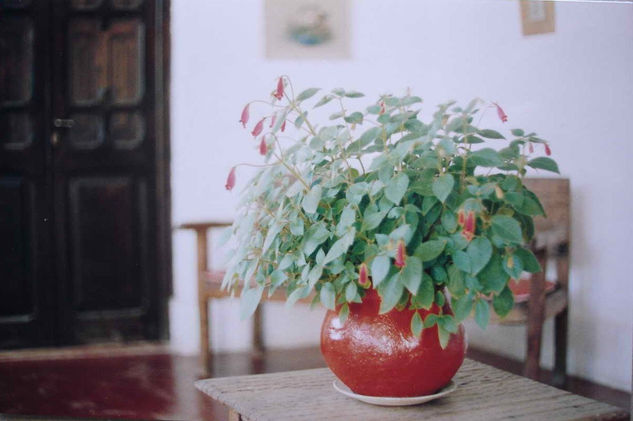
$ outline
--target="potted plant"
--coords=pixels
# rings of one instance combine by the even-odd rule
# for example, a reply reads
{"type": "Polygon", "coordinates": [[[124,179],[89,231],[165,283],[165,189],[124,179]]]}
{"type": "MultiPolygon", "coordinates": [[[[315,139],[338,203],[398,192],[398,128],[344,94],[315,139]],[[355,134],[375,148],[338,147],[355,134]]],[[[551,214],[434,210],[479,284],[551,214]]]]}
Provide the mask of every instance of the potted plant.
{"type": "MultiPolygon", "coordinates": [[[[547,141],[520,129],[512,129],[510,140],[498,131],[479,127],[488,109],[494,111],[505,124],[507,116],[499,105],[475,99],[462,108],[453,101],[439,105],[433,115],[424,115],[416,108],[422,99],[409,94],[399,97],[384,94],[365,109],[349,110],[350,104],[364,94],[339,88],[316,97],[319,89],[311,88],[296,94],[288,77],[281,76],[269,100],[249,103],[243,110],[240,122],[247,128],[252,110],[259,114],[250,132],[264,161],[245,189],[232,232],[237,242],[223,285],[236,292],[241,287],[241,315],[250,316],[263,296],[284,288],[289,305],[311,295],[328,309],[322,329],[321,348],[326,361],[336,376],[358,394],[377,396],[417,396],[432,393],[447,384],[463,362],[466,346],[462,321],[473,313],[478,326],[486,328],[491,307],[501,318],[513,308],[513,295],[507,283],[525,272],[539,272],[539,263],[526,245],[533,236],[533,217],[544,213],[538,198],[521,183],[528,167],[558,172],[557,164],[547,156],[530,157],[537,148],[551,155],[547,141]]],[[[235,187],[237,166],[231,169],[225,188],[235,187]]]]}

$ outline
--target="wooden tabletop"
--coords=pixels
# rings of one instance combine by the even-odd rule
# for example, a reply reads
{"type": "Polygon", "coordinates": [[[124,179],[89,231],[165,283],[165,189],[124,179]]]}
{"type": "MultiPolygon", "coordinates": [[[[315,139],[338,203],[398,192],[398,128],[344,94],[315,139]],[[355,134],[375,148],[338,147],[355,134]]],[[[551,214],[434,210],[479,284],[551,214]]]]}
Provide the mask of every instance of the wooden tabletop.
{"type": "Polygon", "coordinates": [[[277,373],[208,379],[196,382],[196,387],[204,393],[228,406],[231,411],[231,419],[244,421],[325,420],[399,421],[429,419],[436,421],[465,419],[470,421],[508,420],[628,420],[628,413],[616,407],[576,395],[467,359],[454,379],[457,384],[457,390],[444,398],[417,406],[388,408],[366,404],[347,397],[335,391],[332,386],[335,376],[327,368],[277,373]]]}

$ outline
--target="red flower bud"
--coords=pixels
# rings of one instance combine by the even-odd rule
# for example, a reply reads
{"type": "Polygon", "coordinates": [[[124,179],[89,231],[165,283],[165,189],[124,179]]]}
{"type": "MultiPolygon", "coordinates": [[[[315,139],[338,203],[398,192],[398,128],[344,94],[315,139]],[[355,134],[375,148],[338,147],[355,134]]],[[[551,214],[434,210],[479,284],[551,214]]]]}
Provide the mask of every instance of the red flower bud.
{"type": "Polygon", "coordinates": [[[282,124],[280,130],[281,128],[281,132],[284,132],[285,130],[286,125],[286,121],[284,119],[284,122],[282,124]]]}
{"type": "Polygon", "coordinates": [[[386,109],[384,101],[380,101],[379,104],[380,108],[379,115],[381,115],[385,113],[386,109]]]}
{"type": "Polygon", "coordinates": [[[275,114],[273,114],[271,118],[270,126],[268,127],[272,128],[274,125],[276,121],[277,115],[275,114]]]}
{"type": "Polygon", "coordinates": [[[502,122],[506,123],[508,118],[507,116],[502,108],[496,103],[493,104],[496,106],[498,116],[502,122]]]}
{"type": "Polygon", "coordinates": [[[251,133],[253,137],[255,137],[259,135],[262,132],[263,128],[263,124],[265,120],[265,117],[258,122],[251,133]]]}
{"type": "Polygon", "coordinates": [[[397,245],[396,256],[394,264],[399,268],[403,268],[406,264],[406,249],[404,240],[399,240],[397,245]]]}
{"type": "Polygon", "coordinates": [[[466,240],[470,242],[474,236],[476,224],[474,211],[472,210],[468,212],[462,232],[462,235],[466,240]]]}
{"type": "Polygon", "coordinates": [[[458,212],[458,225],[463,227],[464,223],[465,223],[465,219],[464,210],[462,209],[461,208],[458,212]]]}
{"type": "Polygon", "coordinates": [[[231,190],[234,188],[236,180],[235,171],[235,167],[232,167],[227,179],[226,183],[225,188],[230,191],[231,190]]]}
{"type": "Polygon", "coordinates": [[[529,153],[534,153],[534,148],[532,143],[530,141],[529,146],[529,153]]]}
{"type": "Polygon", "coordinates": [[[247,123],[248,123],[249,117],[249,108],[250,104],[246,104],[242,111],[241,117],[239,121],[241,123],[242,123],[244,128],[245,128],[247,123]]]}
{"type": "Polygon", "coordinates": [[[364,288],[369,288],[370,284],[368,273],[368,268],[366,264],[362,263],[359,268],[359,275],[358,282],[360,286],[364,288]]]}
{"type": "Polygon", "coordinates": [[[284,92],[284,86],[283,77],[280,77],[278,81],[277,87],[275,93],[272,95],[279,100],[282,99],[284,92]]]}
{"type": "Polygon", "coordinates": [[[268,150],[268,146],[266,142],[265,136],[262,136],[261,141],[259,147],[259,151],[261,155],[266,155],[268,150]]]}
{"type": "Polygon", "coordinates": [[[548,144],[544,144],[545,150],[546,155],[549,156],[551,155],[551,150],[548,144]]]}

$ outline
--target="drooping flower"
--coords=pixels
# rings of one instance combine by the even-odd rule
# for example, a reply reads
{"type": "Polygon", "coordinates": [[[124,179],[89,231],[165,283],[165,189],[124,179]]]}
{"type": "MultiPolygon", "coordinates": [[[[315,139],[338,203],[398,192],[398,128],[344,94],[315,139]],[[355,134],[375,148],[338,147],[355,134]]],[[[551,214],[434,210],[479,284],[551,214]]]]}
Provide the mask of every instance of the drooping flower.
{"type": "Polygon", "coordinates": [[[463,226],[465,222],[465,216],[463,208],[458,211],[458,225],[463,227],[463,226]]]}
{"type": "Polygon", "coordinates": [[[267,154],[268,150],[268,146],[266,142],[266,137],[264,136],[266,135],[262,136],[261,141],[259,146],[259,150],[260,154],[265,156],[267,154]]]}
{"type": "Polygon", "coordinates": [[[493,104],[496,106],[498,116],[503,123],[507,122],[508,118],[506,114],[502,108],[496,103],[493,104]]]}
{"type": "Polygon", "coordinates": [[[251,133],[253,137],[255,137],[259,135],[262,132],[263,128],[263,124],[266,118],[264,117],[258,122],[251,133]]]}
{"type": "Polygon", "coordinates": [[[248,124],[250,114],[249,113],[249,108],[250,104],[245,104],[247,105],[243,108],[239,122],[242,123],[242,124],[245,129],[247,122],[248,124]]]}
{"type": "Polygon", "coordinates": [[[394,264],[396,266],[399,268],[403,268],[406,264],[406,249],[404,240],[400,239],[397,244],[396,256],[394,264]]]}
{"type": "Polygon", "coordinates": [[[366,289],[370,287],[371,284],[369,280],[368,268],[366,264],[362,263],[359,268],[359,273],[358,284],[362,287],[366,289]]]}
{"type": "Polygon", "coordinates": [[[530,141],[529,146],[529,153],[534,153],[534,148],[532,143],[530,141]]]}
{"type": "Polygon", "coordinates": [[[277,115],[275,114],[273,114],[271,118],[270,126],[268,127],[272,128],[274,125],[276,121],[277,115]]]}
{"type": "Polygon", "coordinates": [[[275,98],[279,100],[282,99],[284,92],[284,84],[283,77],[280,77],[278,80],[277,87],[275,92],[273,95],[275,98]]]}
{"type": "Polygon", "coordinates": [[[544,144],[545,150],[546,155],[549,156],[551,155],[551,150],[548,144],[546,144],[548,143],[544,144]]]}
{"type": "Polygon", "coordinates": [[[475,231],[476,224],[474,211],[470,210],[467,215],[462,232],[462,236],[469,242],[473,239],[475,231]]]}
{"type": "Polygon", "coordinates": [[[286,121],[284,119],[284,122],[282,124],[280,130],[281,128],[281,132],[284,132],[285,130],[286,125],[286,121]]]}
{"type": "Polygon", "coordinates": [[[379,115],[381,115],[385,113],[386,109],[384,101],[380,101],[379,104],[380,108],[379,115]]]}
{"type": "Polygon", "coordinates": [[[230,191],[234,188],[236,180],[236,177],[235,172],[236,168],[232,167],[227,178],[225,188],[230,191]]]}

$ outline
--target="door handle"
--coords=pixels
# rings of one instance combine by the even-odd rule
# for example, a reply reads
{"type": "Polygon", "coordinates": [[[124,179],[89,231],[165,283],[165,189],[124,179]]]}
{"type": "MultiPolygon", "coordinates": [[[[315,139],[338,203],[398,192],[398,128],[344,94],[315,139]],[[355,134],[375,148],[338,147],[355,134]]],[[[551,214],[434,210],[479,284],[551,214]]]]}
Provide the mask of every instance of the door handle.
{"type": "Polygon", "coordinates": [[[75,121],[71,119],[65,119],[57,118],[53,120],[53,123],[54,127],[59,128],[71,128],[75,125],[75,121]]]}

